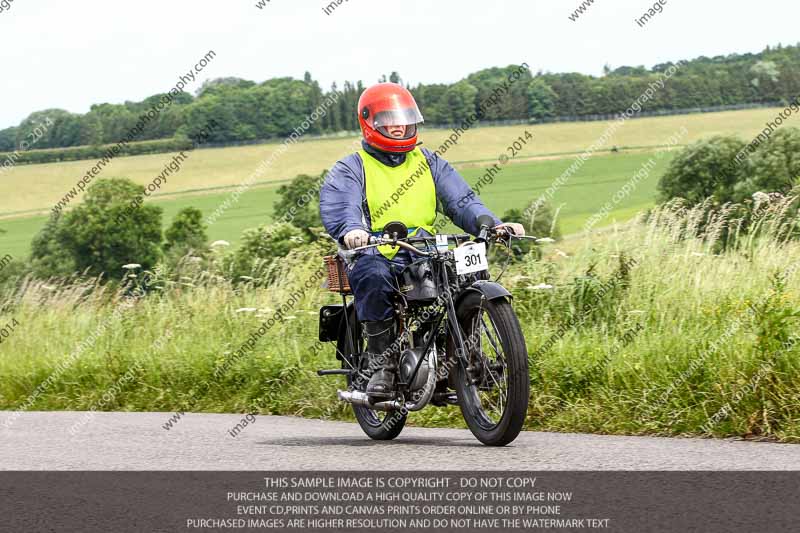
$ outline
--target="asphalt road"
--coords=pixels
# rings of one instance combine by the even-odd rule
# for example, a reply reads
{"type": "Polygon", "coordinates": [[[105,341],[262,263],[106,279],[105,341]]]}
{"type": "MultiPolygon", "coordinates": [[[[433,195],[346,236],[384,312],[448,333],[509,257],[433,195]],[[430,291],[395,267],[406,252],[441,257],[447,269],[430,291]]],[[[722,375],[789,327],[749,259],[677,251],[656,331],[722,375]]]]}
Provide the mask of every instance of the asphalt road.
{"type": "MultiPolygon", "coordinates": [[[[228,431],[242,419],[241,415],[213,414],[188,414],[168,431],[162,427],[169,419],[170,413],[97,413],[85,424],[85,413],[67,412],[24,412],[8,429],[0,423],[0,470],[442,470],[800,470],[800,445],[723,440],[631,437],[525,432],[512,444],[501,449],[482,446],[467,430],[408,428],[393,442],[370,441],[356,424],[260,415],[234,439],[228,431]]],[[[1,423],[10,413],[0,412],[1,423]]]]}

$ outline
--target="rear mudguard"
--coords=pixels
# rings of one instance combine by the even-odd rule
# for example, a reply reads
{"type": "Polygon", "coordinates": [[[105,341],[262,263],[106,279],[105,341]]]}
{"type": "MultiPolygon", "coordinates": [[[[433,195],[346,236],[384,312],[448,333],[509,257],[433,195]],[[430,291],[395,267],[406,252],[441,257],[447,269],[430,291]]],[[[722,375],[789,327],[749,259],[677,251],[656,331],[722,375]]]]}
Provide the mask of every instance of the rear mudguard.
{"type": "Polygon", "coordinates": [[[511,300],[513,297],[507,289],[498,283],[490,281],[480,280],[475,282],[469,287],[460,293],[455,303],[456,310],[458,309],[462,300],[470,293],[478,292],[487,300],[494,300],[503,298],[511,300]]]}

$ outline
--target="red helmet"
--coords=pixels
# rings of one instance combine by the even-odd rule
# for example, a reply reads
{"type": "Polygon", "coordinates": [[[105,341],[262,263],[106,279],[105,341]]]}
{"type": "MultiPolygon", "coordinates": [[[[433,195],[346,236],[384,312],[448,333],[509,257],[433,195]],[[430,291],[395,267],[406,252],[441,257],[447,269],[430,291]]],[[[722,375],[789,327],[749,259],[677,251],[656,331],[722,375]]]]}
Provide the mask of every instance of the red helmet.
{"type": "Polygon", "coordinates": [[[364,139],[370,145],[382,151],[399,153],[412,151],[417,144],[417,124],[422,123],[423,119],[413,96],[409,91],[400,85],[393,83],[380,83],[365,90],[360,97],[358,104],[358,118],[364,139]],[[404,134],[400,129],[386,128],[392,126],[405,126],[404,134]]]}

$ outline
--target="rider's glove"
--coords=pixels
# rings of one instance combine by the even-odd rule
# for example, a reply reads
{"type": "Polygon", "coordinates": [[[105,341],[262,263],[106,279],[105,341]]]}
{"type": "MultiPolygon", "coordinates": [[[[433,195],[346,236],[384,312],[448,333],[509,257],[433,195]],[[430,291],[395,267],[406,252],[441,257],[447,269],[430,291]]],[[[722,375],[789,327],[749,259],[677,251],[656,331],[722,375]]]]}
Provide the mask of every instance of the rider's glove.
{"type": "Polygon", "coordinates": [[[504,230],[508,233],[512,233],[517,236],[525,236],[525,230],[522,224],[516,223],[509,223],[504,223],[500,224],[495,227],[496,230],[504,230]]]}
{"type": "Polygon", "coordinates": [[[346,233],[343,240],[346,248],[351,249],[367,245],[369,240],[370,235],[365,231],[361,229],[356,229],[350,231],[346,233]]]}

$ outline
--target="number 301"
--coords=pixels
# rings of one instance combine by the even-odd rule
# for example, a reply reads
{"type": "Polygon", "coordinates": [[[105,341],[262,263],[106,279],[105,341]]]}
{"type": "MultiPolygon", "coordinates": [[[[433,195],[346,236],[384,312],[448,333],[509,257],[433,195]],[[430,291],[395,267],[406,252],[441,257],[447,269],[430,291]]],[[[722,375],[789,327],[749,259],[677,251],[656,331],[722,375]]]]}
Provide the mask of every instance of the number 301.
{"type": "Polygon", "coordinates": [[[465,256],[465,260],[466,266],[472,266],[481,264],[481,255],[479,254],[472,254],[465,256]]]}

